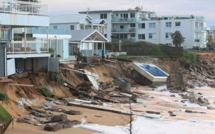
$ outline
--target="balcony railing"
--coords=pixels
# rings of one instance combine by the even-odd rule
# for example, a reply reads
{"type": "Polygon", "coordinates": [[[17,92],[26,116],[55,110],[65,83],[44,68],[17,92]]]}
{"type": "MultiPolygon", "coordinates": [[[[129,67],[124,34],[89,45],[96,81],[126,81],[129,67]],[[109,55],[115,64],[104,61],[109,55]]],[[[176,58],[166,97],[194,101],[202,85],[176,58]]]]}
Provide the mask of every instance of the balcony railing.
{"type": "Polygon", "coordinates": [[[135,33],[136,29],[135,31],[135,28],[121,28],[123,29],[119,28],[116,28],[112,29],[113,34],[114,32],[118,32],[123,33],[121,32],[128,33],[135,33]]]}
{"type": "Polygon", "coordinates": [[[39,40],[35,41],[27,41],[25,44],[25,41],[12,41],[8,48],[7,49],[7,53],[10,54],[32,54],[47,53],[49,52],[49,48],[47,44],[47,41],[39,40]]]}
{"type": "MultiPolygon", "coordinates": [[[[84,56],[102,56],[102,50],[81,50],[81,54],[84,56]]],[[[106,55],[108,52],[106,49],[104,54],[106,55]]]]}
{"type": "Polygon", "coordinates": [[[124,22],[135,23],[136,22],[136,18],[114,18],[113,17],[112,22],[121,22],[119,23],[124,22]]]}
{"type": "Polygon", "coordinates": [[[195,27],[195,30],[198,31],[206,31],[206,28],[204,27],[195,27]]]}
{"type": "Polygon", "coordinates": [[[47,16],[48,14],[48,5],[46,4],[41,4],[33,2],[24,2],[20,1],[4,0],[0,0],[0,13],[8,13],[21,14],[34,15],[38,15],[47,16]]]}

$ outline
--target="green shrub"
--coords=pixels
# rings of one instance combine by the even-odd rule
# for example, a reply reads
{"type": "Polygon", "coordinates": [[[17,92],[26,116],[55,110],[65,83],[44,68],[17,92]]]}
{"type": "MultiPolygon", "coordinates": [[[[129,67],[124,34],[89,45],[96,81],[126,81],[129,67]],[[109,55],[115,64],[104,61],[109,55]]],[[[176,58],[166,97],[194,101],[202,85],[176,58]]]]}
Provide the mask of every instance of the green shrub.
{"type": "Polygon", "coordinates": [[[0,105],[0,123],[5,122],[3,121],[8,121],[13,120],[12,116],[1,106],[3,105],[0,105]]]}
{"type": "Polygon", "coordinates": [[[8,97],[6,93],[2,92],[0,92],[0,101],[7,101],[8,99],[8,97]]]}
{"type": "Polygon", "coordinates": [[[44,87],[41,89],[46,97],[53,97],[53,94],[46,88],[44,87]]]}
{"type": "Polygon", "coordinates": [[[64,84],[64,80],[59,77],[57,73],[53,72],[51,73],[50,74],[50,78],[52,81],[56,81],[58,84],[63,85],[64,84]]]}
{"type": "Polygon", "coordinates": [[[53,81],[57,81],[57,73],[53,72],[51,72],[50,75],[49,75],[51,80],[53,81]]]}
{"type": "Polygon", "coordinates": [[[184,50],[183,53],[183,55],[180,59],[182,62],[193,63],[196,61],[197,57],[195,53],[189,52],[186,50],[184,50]]]}

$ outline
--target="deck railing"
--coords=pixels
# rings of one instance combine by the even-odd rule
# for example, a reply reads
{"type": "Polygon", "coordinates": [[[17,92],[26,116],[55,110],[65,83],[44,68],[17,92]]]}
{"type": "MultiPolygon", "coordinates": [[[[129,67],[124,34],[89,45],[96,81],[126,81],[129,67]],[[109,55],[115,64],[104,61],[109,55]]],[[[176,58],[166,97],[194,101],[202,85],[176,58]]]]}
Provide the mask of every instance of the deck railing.
{"type": "Polygon", "coordinates": [[[33,53],[34,54],[43,53],[47,53],[49,52],[49,48],[47,44],[47,41],[43,40],[38,40],[34,41],[12,41],[8,48],[7,49],[7,53],[10,54],[26,54],[30,53],[29,54],[33,53]]]}
{"type": "Polygon", "coordinates": [[[47,16],[48,14],[48,6],[47,4],[43,4],[32,2],[12,1],[14,0],[0,0],[0,13],[8,13],[21,14],[34,15],[38,15],[47,16]]]}

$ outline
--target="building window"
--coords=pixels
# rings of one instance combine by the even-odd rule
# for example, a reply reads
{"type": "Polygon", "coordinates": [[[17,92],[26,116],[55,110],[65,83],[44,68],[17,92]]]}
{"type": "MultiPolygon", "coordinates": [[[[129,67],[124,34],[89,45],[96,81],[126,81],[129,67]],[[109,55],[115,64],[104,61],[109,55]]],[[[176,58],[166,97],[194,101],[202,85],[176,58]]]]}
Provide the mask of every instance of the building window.
{"type": "Polygon", "coordinates": [[[139,28],[145,29],[145,23],[140,23],[139,26],[139,28]]]}
{"type": "Polygon", "coordinates": [[[167,39],[171,39],[172,33],[165,33],[165,38],[167,39]]]}
{"type": "Polygon", "coordinates": [[[130,16],[130,18],[135,18],[135,13],[131,13],[130,16]]]}
{"type": "Polygon", "coordinates": [[[120,25],[120,29],[123,29],[125,27],[122,25],[120,25]]]}
{"type": "Polygon", "coordinates": [[[166,22],[166,27],[172,27],[171,24],[173,23],[169,22],[166,22]]]}
{"type": "Polygon", "coordinates": [[[107,19],[107,14],[100,14],[100,19],[107,19]]]}
{"type": "Polygon", "coordinates": [[[74,25],[71,25],[70,28],[70,30],[74,30],[74,25]]]}
{"type": "Polygon", "coordinates": [[[121,14],[121,18],[128,18],[128,14],[121,14]]]}
{"type": "Polygon", "coordinates": [[[138,34],[138,39],[141,40],[145,40],[145,34],[138,34]]]}
{"type": "Polygon", "coordinates": [[[149,28],[156,28],[156,23],[149,23],[149,28]]]}
{"type": "Polygon", "coordinates": [[[181,24],[181,22],[175,22],[175,26],[180,26],[181,24]]]}
{"type": "Polygon", "coordinates": [[[58,26],[55,26],[52,28],[57,29],[58,29],[58,26]]]}
{"type": "Polygon", "coordinates": [[[154,33],[149,33],[149,39],[155,39],[156,34],[154,33]]]}
{"type": "Polygon", "coordinates": [[[131,28],[135,28],[135,24],[130,24],[130,26],[131,28]]]}
{"type": "Polygon", "coordinates": [[[103,36],[107,38],[107,34],[103,34],[105,35],[103,36]]]}

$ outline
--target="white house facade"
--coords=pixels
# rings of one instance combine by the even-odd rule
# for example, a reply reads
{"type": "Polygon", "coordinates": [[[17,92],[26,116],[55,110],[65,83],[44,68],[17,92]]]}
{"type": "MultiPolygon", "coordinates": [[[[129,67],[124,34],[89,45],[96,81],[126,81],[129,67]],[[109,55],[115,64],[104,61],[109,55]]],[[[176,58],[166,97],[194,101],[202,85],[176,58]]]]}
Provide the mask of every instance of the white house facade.
{"type": "Polygon", "coordinates": [[[164,16],[158,17],[155,12],[146,11],[138,10],[134,10],[118,10],[117,11],[111,10],[106,10],[90,11],[78,12],[84,14],[88,14],[94,19],[104,19],[106,24],[104,32],[105,36],[111,41],[115,42],[114,41],[118,42],[119,40],[124,41],[146,41],[158,44],[162,44],[173,45],[172,43],[171,34],[177,30],[181,32],[182,36],[185,37],[185,42],[181,45],[186,49],[190,49],[194,47],[194,46],[198,46],[205,47],[207,42],[206,37],[206,22],[204,16],[196,16],[192,15],[178,16],[177,15],[171,16],[164,16]]]}

